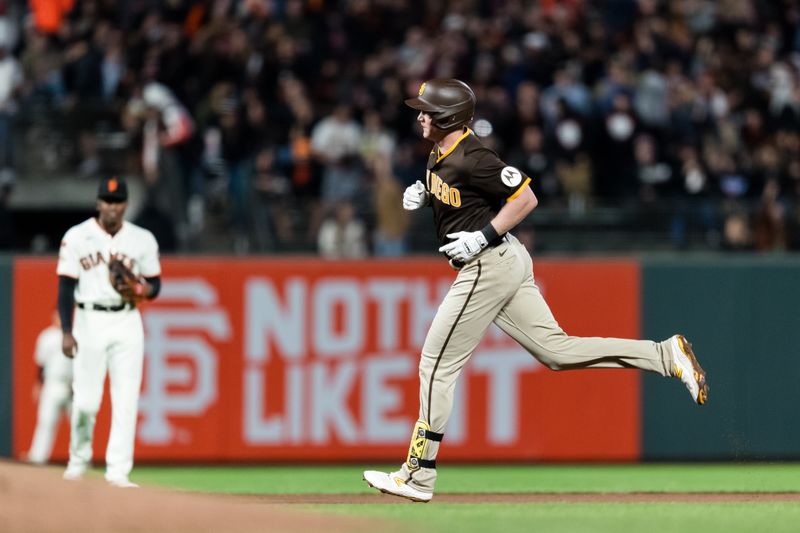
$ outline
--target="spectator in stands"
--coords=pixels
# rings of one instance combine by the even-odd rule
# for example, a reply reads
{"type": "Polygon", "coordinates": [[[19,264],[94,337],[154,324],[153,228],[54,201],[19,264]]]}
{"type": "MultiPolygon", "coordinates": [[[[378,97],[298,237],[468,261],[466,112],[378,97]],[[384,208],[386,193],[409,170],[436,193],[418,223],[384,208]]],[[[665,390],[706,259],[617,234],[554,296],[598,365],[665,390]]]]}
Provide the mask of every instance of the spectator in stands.
{"type": "Polygon", "coordinates": [[[14,218],[9,208],[9,204],[14,184],[14,176],[7,171],[0,171],[0,251],[9,251],[16,248],[16,236],[14,218]]]}
{"type": "Polygon", "coordinates": [[[394,173],[402,185],[408,186],[425,175],[426,169],[426,156],[429,150],[428,146],[416,142],[406,141],[397,146],[394,156],[394,173]]]}
{"type": "Polygon", "coordinates": [[[330,206],[341,200],[353,200],[363,188],[364,179],[362,166],[359,157],[359,151],[361,147],[361,126],[351,117],[351,109],[348,105],[339,104],[330,115],[322,119],[312,130],[311,139],[312,154],[323,167],[321,197],[324,205],[330,206]]]}
{"type": "Polygon", "coordinates": [[[226,193],[228,213],[231,223],[230,227],[238,251],[245,252],[250,248],[249,231],[251,212],[250,196],[252,191],[251,182],[253,155],[259,138],[258,131],[264,128],[262,107],[256,96],[249,102],[242,102],[238,97],[232,84],[223,82],[219,84],[216,98],[212,98],[208,116],[202,132],[204,143],[203,159],[208,169],[222,185],[221,189],[226,193]]]}
{"type": "Polygon", "coordinates": [[[340,259],[344,258],[353,259],[363,258],[367,256],[366,228],[364,223],[355,216],[355,210],[353,204],[348,200],[340,200],[333,207],[332,216],[326,219],[320,228],[318,239],[318,248],[320,256],[326,259],[340,259]]]}
{"type": "Polygon", "coordinates": [[[364,114],[360,145],[360,156],[365,166],[369,167],[373,167],[379,159],[387,160],[391,160],[395,149],[395,139],[393,134],[387,129],[383,125],[380,114],[376,111],[371,109],[364,114]]]}
{"type": "Polygon", "coordinates": [[[570,212],[574,214],[583,214],[587,207],[588,200],[592,191],[591,176],[591,168],[589,158],[585,152],[578,152],[572,159],[562,159],[555,164],[555,172],[561,188],[564,192],[570,212]]]}
{"type": "Polygon", "coordinates": [[[91,17],[84,17],[74,22],[70,21],[65,21],[63,30],[65,47],[62,66],[62,74],[69,104],[73,108],[80,103],[84,111],[88,109],[94,111],[95,106],[99,104],[102,93],[102,77],[101,70],[102,58],[101,47],[104,46],[103,39],[108,27],[107,23],[98,25],[92,33],[90,28],[84,27],[95,22],[91,17]]]}
{"type": "Polygon", "coordinates": [[[123,35],[121,31],[117,29],[109,27],[105,36],[101,47],[102,57],[100,63],[101,85],[101,96],[104,102],[113,103],[119,92],[119,89],[124,77],[128,74],[126,61],[123,49],[123,35]]]}
{"type": "Polygon", "coordinates": [[[765,184],[758,207],[755,214],[754,221],[755,245],[756,250],[761,252],[778,251],[784,251],[788,247],[789,239],[787,228],[785,208],[779,200],[780,187],[776,179],[770,179],[765,184]]]}
{"type": "Polygon", "coordinates": [[[633,111],[631,101],[627,92],[622,89],[608,90],[614,94],[603,117],[602,129],[598,136],[599,146],[597,150],[598,171],[603,177],[597,185],[603,193],[612,197],[630,200],[639,194],[639,185],[636,173],[636,164],[634,150],[634,140],[639,129],[638,120],[633,111]]]}
{"type": "Polygon", "coordinates": [[[567,108],[582,116],[588,115],[591,109],[591,101],[589,92],[583,83],[579,81],[576,69],[577,65],[573,64],[568,67],[561,68],[555,71],[553,84],[542,92],[540,103],[545,121],[552,125],[558,122],[563,116],[563,111],[558,107],[567,108]]]}
{"type": "Polygon", "coordinates": [[[800,251],[800,204],[795,203],[787,219],[787,225],[789,237],[789,251],[800,251]]]}
{"type": "Polygon", "coordinates": [[[17,111],[17,98],[23,83],[22,71],[18,62],[7,47],[6,43],[0,41],[0,171],[14,171],[13,155],[14,149],[13,124],[14,116],[17,111]]]}
{"type": "Polygon", "coordinates": [[[41,31],[47,33],[54,33],[58,31],[61,26],[65,16],[68,14],[75,4],[75,0],[29,0],[36,27],[41,31]]]}
{"type": "Polygon", "coordinates": [[[746,213],[739,208],[730,213],[725,219],[723,227],[722,242],[722,249],[728,251],[747,251],[752,249],[753,244],[749,221],[746,213]]]}
{"type": "Polygon", "coordinates": [[[544,141],[544,134],[536,124],[530,124],[525,126],[521,133],[522,139],[510,153],[508,157],[509,164],[525,171],[536,178],[531,184],[538,198],[555,199],[560,193],[560,186],[554,172],[551,151],[546,149],[544,141]]]}
{"type": "Polygon", "coordinates": [[[290,210],[295,207],[292,201],[291,181],[284,175],[276,164],[274,147],[266,146],[260,149],[255,157],[252,183],[253,191],[253,204],[252,211],[253,215],[252,228],[254,247],[255,251],[266,252],[282,251],[293,242],[295,234],[291,217],[290,210]]]}
{"type": "Polygon", "coordinates": [[[178,251],[178,244],[175,232],[175,226],[171,218],[158,208],[159,203],[156,197],[157,192],[151,188],[146,194],[144,204],[141,210],[135,218],[134,223],[150,231],[156,239],[159,245],[159,251],[163,253],[173,253],[178,251]]]}
{"type": "Polygon", "coordinates": [[[373,195],[374,199],[374,210],[376,218],[376,224],[373,236],[373,247],[375,256],[384,257],[396,257],[404,255],[407,251],[406,234],[409,224],[409,217],[408,213],[397,200],[402,197],[404,189],[391,172],[391,159],[383,157],[372,159],[372,169],[374,181],[373,195]]]}
{"type": "Polygon", "coordinates": [[[13,50],[18,46],[19,32],[19,5],[9,5],[8,0],[0,0],[0,42],[9,50],[13,50]]]}
{"type": "Polygon", "coordinates": [[[191,190],[189,186],[191,173],[190,164],[192,147],[191,142],[194,131],[194,122],[188,111],[177,99],[169,88],[159,83],[151,82],[141,87],[141,94],[128,101],[124,118],[128,131],[135,135],[141,132],[142,144],[142,168],[148,189],[156,189],[155,197],[160,202],[159,209],[172,217],[180,241],[187,242],[189,238],[188,205],[191,190]]]}
{"type": "Polygon", "coordinates": [[[639,195],[643,202],[653,202],[657,199],[666,197],[672,187],[672,168],[667,162],[659,158],[654,140],[650,135],[638,135],[634,142],[634,153],[639,189],[639,195]]]}
{"type": "MultiPolygon", "coordinates": [[[[480,93],[476,117],[488,119],[495,130],[485,141],[534,175],[548,206],[591,205],[595,199],[617,207],[623,198],[641,209],[640,183],[662,175],[666,164],[674,171],[668,183],[645,189],[678,212],[687,199],[701,198],[704,224],[722,230],[724,200],[733,198],[754,210],[764,183],[777,175],[783,202],[800,202],[787,178],[792,158],[796,158],[800,101],[796,9],[793,4],[756,1],[618,2],[497,2],[442,14],[438,3],[380,2],[275,2],[86,2],[31,0],[27,27],[16,45],[7,45],[2,64],[14,63],[9,52],[18,52],[26,78],[24,111],[38,110],[54,122],[75,125],[81,134],[61,133],[102,161],[102,143],[117,136],[98,136],[94,126],[103,119],[106,131],[121,128],[105,116],[120,116],[117,99],[141,100],[138,87],[157,81],[184,110],[178,114],[156,106],[133,121],[122,115],[132,146],[143,148],[144,175],[149,183],[176,189],[162,195],[180,227],[202,228],[204,211],[216,205],[232,205],[237,227],[246,227],[248,179],[234,168],[232,186],[206,191],[204,180],[188,180],[200,159],[200,140],[163,144],[171,133],[194,121],[204,133],[210,125],[207,104],[221,84],[238,107],[237,114],[215,114],[216,127],[225,120],[227,140],[254,138],[274,151],[274,168],[291,181],[290,199],[301,208],[307,247],[314,247],[325,206],[349,198],[361,210],[370,206],[365,170],[377,154],[393,154],[395,176],[406,186],[424,175],[424,143],[420,143],[398,103],[418,89],[420,80],[434,75],[463,77],[480,93]],[[215,204],[187,203],[188,198],[215,196],[215,204]],[[522,161],[541,162],[547,160],[543,176],[522,161]],[[76,106],[67,117],[63,108],[72,101],[76,106]]],[[[15,78],[0,71],[0,142],[3,138],[4,93],[15,103],[15,78]]],[[[19,28],[23,13],[10,9],[3,15],[0,1],[0,42],[4,40],[3,22],[19,28]]],[[[56,131],[46,153],[77,152],[76,145],[60,151],[56,131]]],[[[691,209],[687,208],[684,229],[692,232],[691,209]]],[[[253,146],[239,160],[253,162],[253,146]]],[[[369,221],[376,213],[363,211],[369,221]]]]}
{"type": "Polygon", "coordinates": [[[537,85],[530,81],[522,81],[517,87],[514,102],[514,109],[513,116],[515,123],[511,125],[509,135],[516,139],[521,138],[524,129],[530,126],[537,127],[540,131],[544,131],[541,116],[539,110],[539,91],[537,85]]]}
{"type": "Polygon", "coordinates": [[[27,35],[27,45],[21,56],[21,66],[25,83],[25,93],[29,103],[51,103],[57,106],[61,104],[66,95],[61,69],[62,53],[53,44],[53,39],[44,34],[33,31],[29,31],[27,35]]]}

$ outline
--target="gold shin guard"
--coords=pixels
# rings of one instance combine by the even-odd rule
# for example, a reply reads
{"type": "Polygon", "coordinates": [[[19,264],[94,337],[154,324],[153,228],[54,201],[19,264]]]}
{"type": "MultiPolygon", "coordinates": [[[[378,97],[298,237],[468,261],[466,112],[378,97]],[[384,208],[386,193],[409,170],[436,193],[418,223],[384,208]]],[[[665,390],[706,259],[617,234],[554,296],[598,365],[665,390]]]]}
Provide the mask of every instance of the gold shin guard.
{"type": "Polygon", "coordinates": [[[406,463],[410,471],[415,471],[422,467],[429,468],[435,468],[435,460],[428,460],[424,459],[428,445],[428,441],[442,441],[443,435],[439,433],[432,432],[429,424],[422,420],[418,420],[414,428],[408,454],[406,463]]]}

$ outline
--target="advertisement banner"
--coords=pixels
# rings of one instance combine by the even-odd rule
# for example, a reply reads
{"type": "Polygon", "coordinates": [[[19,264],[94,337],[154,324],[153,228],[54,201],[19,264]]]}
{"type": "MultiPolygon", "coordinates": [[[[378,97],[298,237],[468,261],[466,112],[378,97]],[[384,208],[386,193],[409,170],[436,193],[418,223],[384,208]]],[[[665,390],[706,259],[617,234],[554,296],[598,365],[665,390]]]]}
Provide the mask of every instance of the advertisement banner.
{"type": "MultiPolygon", "coordinates": [[[[441,259],[411,259],[400,261],[325,262],[314,259],[227,259],[175,258],[162,260],[163,286],[160,298],[141,307],[146,333],[146,358],[136,443],[136,460],[349,461],[404,460],[418,408],[418,359],[427,329],[455,274],[441,259]]],[[[440,454],[440,460],[487,461],[540,460],[636,460],[640,454],[640,373],[632,370],[588,370],[553,373],[496,328],[491,328],[459,378],[455,405],[440,454]]],[[[634,261],[580,261],[536,261],[536,279],[560,324],[570,335],[639,337],[639,267],[634,261]]],[[[14,267],[14,454],[22,458],[30,445],[36,419],[34,346],[38,333],[48,325],[56,302],[55,259],[16,259],[14,267]]],[[[107,389],[95,431],[95,458],[103,459],[110,419],[107,389]]],[[[69,424],[62,422],[53,458],[66,460],[69,424]]]]}

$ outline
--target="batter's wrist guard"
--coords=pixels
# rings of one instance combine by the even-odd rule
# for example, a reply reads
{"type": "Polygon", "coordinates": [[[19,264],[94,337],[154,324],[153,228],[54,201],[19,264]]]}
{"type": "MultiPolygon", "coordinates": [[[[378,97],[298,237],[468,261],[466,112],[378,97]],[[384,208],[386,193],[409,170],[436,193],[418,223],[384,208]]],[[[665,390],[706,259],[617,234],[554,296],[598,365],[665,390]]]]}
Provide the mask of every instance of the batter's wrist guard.
{"type": "Polygon", "coordinates": [[[418,420],[414,428],[411,442],[406,463],[410,471],[415,471],[421,468],[436,468],[436,464],[435,460],[429,460],[424,458],[428,445],[428,441],[442,442],[443,434],[434,432],[430,430],[430,426],[423,420],[418,420]]]}
{"type": "Polygon", "coordinates": [[[491,223],[490,221],[481,231],[485,238],[488,244],[492,244],[495,240],[499,238],[499,234],[491,223]]]}

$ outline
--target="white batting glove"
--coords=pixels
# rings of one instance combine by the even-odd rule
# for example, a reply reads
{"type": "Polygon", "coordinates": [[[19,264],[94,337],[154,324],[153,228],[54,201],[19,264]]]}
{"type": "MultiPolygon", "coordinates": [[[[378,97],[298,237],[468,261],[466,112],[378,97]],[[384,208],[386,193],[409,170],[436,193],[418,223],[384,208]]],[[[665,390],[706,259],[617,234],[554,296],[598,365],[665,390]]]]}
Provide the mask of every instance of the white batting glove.
{"type": "Polygon", "coordinates": [[[467,263],[484,249],[488,246],[488,242],[482,231],[466,232],[447,233],[446,237],[454,240],[438,249],[448,255],[451,259],[467,263]]]}
{"type": "Polygon", "coordinates": [[[406,188],[403,197],[403,208],[406,210],[415,210],[427,205],[429,198],[429,194],[426,190],[424,185],[419,179],[415,183],[406,188]]]}

